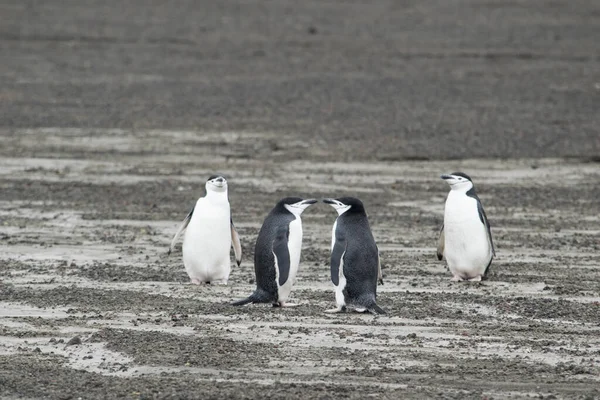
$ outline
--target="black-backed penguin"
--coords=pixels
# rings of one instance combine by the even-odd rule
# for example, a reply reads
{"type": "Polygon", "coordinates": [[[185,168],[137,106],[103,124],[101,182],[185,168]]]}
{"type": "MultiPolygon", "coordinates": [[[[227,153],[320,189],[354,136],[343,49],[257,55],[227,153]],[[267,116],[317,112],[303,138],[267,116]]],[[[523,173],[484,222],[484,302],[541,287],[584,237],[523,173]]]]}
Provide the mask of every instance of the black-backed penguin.
{"type": "Polygon", "coordinates": [[[344,197],[336,199],[323,199],[325,203],[329,204],[339,213],[332,230],[331,265],[331,279],[335,287],[335,293],[337,308],[326,312],[342,312],[348,307],[360,312],[368,311],[372,313],[381,314],[386,312],[376,304],[376,294],[378,279],[382,284],[381,275],[381,268],[378,249],[370,228],[368,220],[363,204],[359,199],[351,197],[344,197]]]}
{"type": "Polygon", "coordinates": [[[291,291],[299,265],[303,233],[302,228],[301,215],[303,211],[318,200],[310,199],[303,199],[296,197],[289,197],[280,200],[268,215],[264,221],[257,238],[255,249],[254,263],[257,288],[248,298],[233,303],[233,305],[242,305],[250,303],[271,303],[275,306],[293,306],[294,304],[286,303],[291,291]]]}
{"type": "Polygon", "coordinates": [[[445,204],[444,221],[440,234],[437,252],[438,260],[445,258],[448,268],[453,275],[452,281],[461,281],[465,280],[478,281],[486,277],[495,254],[494,246],[489,223],[481,202],[476,193],[471,178],[462,172],[457,172],[441,176],[451,187],[445,204]]]}
{"type": "Polygon", "coordinates": [[[239,237],[232,220],[228,198],[228,184],[224,177],[217,175],[213,175],[206,181],[206,195],[198,199],[194,206],[181,224],[172,240],[168,253],[171,254],[177,240],[183,231],[185,231],[182,249],[184,266],[193,284],[208,283],[227,283],[231,271],[230,260],[230,250],[233,245],[237,266],[241,263],[242,250],[239,237]]]}

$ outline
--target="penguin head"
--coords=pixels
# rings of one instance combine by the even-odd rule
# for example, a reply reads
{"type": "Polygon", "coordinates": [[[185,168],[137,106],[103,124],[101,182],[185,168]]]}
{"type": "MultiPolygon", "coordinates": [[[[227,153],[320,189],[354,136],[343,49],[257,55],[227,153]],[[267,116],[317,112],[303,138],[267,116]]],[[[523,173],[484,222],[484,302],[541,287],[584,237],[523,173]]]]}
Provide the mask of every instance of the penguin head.
{"type": "Polygon", "coordinates": [[[338,215],[341,215],[347,212],[354,213],[359,213],[366,214],[363,203],[357,198],[353,197],[343,197],[335,199],[328,198],[323,200],[324,203],[329,204],[338,212],[338,215]]]}
{"type": "Polygon", "coordinates": [[[226,192],[227,190],[227,181],[223,176],[219,175],[213,175],[208,178],[208,179],[205,186],[207,191],[220,192],[226,192]]]}
{"type": "Polygon", "coordinates": [[[288,197],[281,199],[278,205],[282,206],[290,212],[296,216],[300,216],[305,209],[318,201],[315,199],[304,199],[297,197],[288,197]]]}
{"type": "Polygon", "coordinates": [[[466,192],[474,187],[473,183],[470,177],[464,173],[460,172],[453,172],[455,173],[441,175],[441,178],[445,180],[450,186],[452,190],[457,190],[461,192],[466,192]]]}

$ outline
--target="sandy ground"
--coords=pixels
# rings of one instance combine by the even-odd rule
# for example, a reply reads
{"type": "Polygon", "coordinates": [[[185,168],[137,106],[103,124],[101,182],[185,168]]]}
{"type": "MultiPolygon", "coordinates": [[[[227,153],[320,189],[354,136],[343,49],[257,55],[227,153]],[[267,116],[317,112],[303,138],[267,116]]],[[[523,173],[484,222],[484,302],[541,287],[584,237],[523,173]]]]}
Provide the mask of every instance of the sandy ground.
{"type": "MultiPolygon", "coordinates": [[[[118,131],[30,130],[2,139],[41,157],[6,157],[1,160],[0,239],[2,243],[0,306],[0,392],[3,396],[69,398],[137,397],[234,398],[278,397],[293,398],[408,398],[412,397],[493,398],[552,395],[567,398],[600,397],[600,239],[599,222],[600,170],[596,164],[549,159],[510,161],[486,160],[423,162],[316,163],[309,160],[273,162],[247,156],[248,150],[281,143],[270,135],[150,131],[132,133],[118,131]],[[303,217],[305,235],[300,273],[292,296],[301,306],[287,310],[258,305],[236,308],[228,304],[253,290],[253,244],[263,218],[278,199],[289,194],[320,197],[356,194],[365,202],[375,236],[382,253],[385,284],[379,287],[379,304],[390,313],[385,316],[350,314],[330,315],[322,312],[334,305],[334,295],[328,275],[328,248],[335,211],[322,203],[309,208],[303,217]],[[196,286],[189,284],[182,266],[180,248],[169,258],[165,252],[180,220],[203,190],[203,181],[215,168],[229,176],[232,211],[243,242],[244,256],[242,266],[234,269],[229,286],[196,286]],[[493,227],[498,251],[489,282],[454,284],[434,250],[447,188],[438,173],[453,170],[471,171],[493,227]],[[168,141],[170,152],[160,150],[168,141]]],[[[287,148],[277,145],[276,156],[286,158],[287,148]]]]}
{"type": "Polygon", "coordinates": [[[0,1],[0,397],[11,399],[196,398],[200,399],[275,398],[297,399],[370,398],[600,398],[600,95],[600,3],[594,0],[394,1],[205,1],[151,2],[145,1],[0,1]],[[304,242],[300,272],[292,295],[299,308],[279,309],[257,305],[234,309],[229,303],[253,291],[253,245],[262,220],[278,199],[290,195],[321,197],[353,195],[363,199],[382,255],[385,285],[379,287],[379,304],[389,312],[386,316],[323,313],[335,304],[328,264],[333,209],[320,203],[304,212],[304,242]],[[217,171],[228,176],[233,216],[243,241],[243,265],[233,270],[229,286],[191,286],[183,269],[180,246],[170,258],[165,254],[176,227],[202,191],[206,178],[217,171]],[[435,260],[435,246],[448,187],[438,175],[460,169],[472,175],[493,227],[497,250],[490,279],[483,283],[452,284],[443,264],[435,260]]]}

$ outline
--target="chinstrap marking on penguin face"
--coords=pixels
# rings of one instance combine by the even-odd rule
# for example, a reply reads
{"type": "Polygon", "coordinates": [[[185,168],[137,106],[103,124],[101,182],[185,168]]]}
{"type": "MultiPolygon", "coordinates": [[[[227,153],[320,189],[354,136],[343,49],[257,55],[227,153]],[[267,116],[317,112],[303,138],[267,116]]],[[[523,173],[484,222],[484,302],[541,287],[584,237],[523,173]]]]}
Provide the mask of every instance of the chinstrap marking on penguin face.
{"type": "Polygon", "coordinates": [[[207,192],[210,190],[218,192],[223,192],[227,190],[227,188],[228,184],[226,179],[221,175],[213,175],[208,178],[208,179],[206,183],[206,188],[207,192]]]}
{"type": "Polygon", "coordinates": [[[451,174],[445,174],[441,175],[441,179],[445,180],[448,183],[452,190],[456,190],[466,192],[474,187],[473,183],[470,177],[464,173],[460,172],[455,172],[451,174]]]}
{"type": "Polygon", "coordinates": [[[311,205],[316,203],[318,201],[315,199],[300,199],[300,201],[298,201],[291,203],[284,203],[284,207],[290,212],[296,216],[300,216],[306,208],[307,208],[311,205]]]}
{"type": "Polygon", "coordinates": [[[330,205],[335,209],[339,216],[340,215],[341,215],[350,209],[353,206],[344,203],[336,199],[326,198],[328,199],[323,199],[323,202],[330,205]]]}

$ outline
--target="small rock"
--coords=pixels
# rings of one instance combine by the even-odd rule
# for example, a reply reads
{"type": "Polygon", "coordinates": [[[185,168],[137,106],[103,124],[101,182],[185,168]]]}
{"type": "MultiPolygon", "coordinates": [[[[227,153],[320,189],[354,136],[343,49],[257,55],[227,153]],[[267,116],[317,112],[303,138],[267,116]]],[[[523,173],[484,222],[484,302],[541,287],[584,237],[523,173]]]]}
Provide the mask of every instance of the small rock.
{"type": "Polygon", "coordinates": [[[69,346],[74,345],[78,345],[82,343],[82,341],[80,337],[78,336],[76,336],[74,337],[68,341],[66,345],[69,346]]]}
{"type": "Polygon", "coordinates": [[[414,339],[418,337],[417,336],[416,333],[411,333],[406,336],[406,337],[410,339],[414,339]]]}

